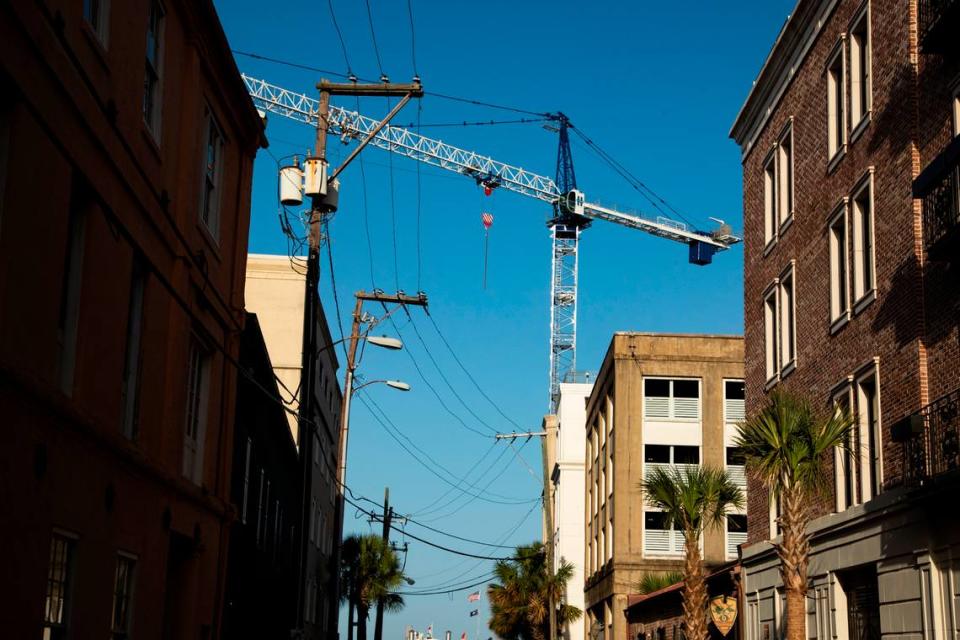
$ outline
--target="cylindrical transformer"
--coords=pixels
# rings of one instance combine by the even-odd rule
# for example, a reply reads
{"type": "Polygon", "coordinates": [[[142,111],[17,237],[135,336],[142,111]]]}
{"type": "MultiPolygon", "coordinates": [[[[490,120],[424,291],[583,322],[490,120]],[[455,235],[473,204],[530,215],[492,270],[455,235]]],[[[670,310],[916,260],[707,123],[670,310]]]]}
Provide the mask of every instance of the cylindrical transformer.
{"type": "Polygon", "coordinates": [[[327,167],[326,162],[317,157],[310,157],[305,160],[304,167],[304,192],[305,196],[314,197],[327,194],[327,167]]]}
{"type": "Polygon", "coordinates": [[[338,179],[335,179],[327,184],[327,192],[319,200],[319,207],[322,212],[327,213],[337,212],[339,196],[339,188],[340,184],[338,179]]]}
{"type": "Polygon", "coordinates": [[[279,176],[280,186],[280,202],[286,206],[297,206],[302,204],[302,191],[303,173],[299,166],[295,165],[281,167],[279,176]]]}

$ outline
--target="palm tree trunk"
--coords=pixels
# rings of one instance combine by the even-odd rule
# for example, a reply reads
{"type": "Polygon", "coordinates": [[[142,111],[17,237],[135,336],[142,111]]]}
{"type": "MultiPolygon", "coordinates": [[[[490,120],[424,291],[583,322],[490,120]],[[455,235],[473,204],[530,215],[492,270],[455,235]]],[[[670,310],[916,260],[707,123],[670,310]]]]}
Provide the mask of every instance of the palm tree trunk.
{"type": "Polygon", "coordinates": [[[807,591],[807,574],[809,559],[809,535],[807,531],[809,516],[804,499],[800,491],[788,487],[781,492],[781,519],[782,543],[776,546],[781,563],[781,577],[786,593],[786,620],[787,624],[786,635],[787,640],[805,640],[805,599],[807,591]]]}
{"type": "Polygon", "coordinates": [[[702,559],[700,554],[699,543],[699,537],[696,532],[688,530],[685,534],[685,555],[683,601],[684,620],[687,640],[706,640],[708,636],[706,617],[707,598],[702,559]]]}
{"type": "Polygon", "coordinates": [[[369,612],[369,608],[361,603],[358,603],[357,610],[357,640],[366,640],[367,621],[369,612]]]}

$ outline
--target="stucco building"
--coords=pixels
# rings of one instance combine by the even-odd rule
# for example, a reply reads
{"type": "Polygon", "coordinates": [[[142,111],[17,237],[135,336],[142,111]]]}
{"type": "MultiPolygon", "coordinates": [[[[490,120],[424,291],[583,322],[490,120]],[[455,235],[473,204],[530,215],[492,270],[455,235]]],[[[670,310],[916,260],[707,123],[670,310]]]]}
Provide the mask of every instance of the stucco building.
{"type": "MultiPolygon", "coordinates": [[[[553,509],[554,571],[563,560],[573,565],[573,575],[567,583],[563,598],[565,603],[576,607],[582,611],[584,607],[584,531],[585,441],[583,436],[586,422],[586,401],[592,389],[588,374],[579,374],[581,381],[560,383],[557,413],[545,420],[547,460],[553,509]]],[[[584,640],[584,624],[582,619],[563,626],[559,631],[563,640],[584,640]]],[[[545,532],[544,540],[552,533],[545,532]]]]}
{"type": "Polygon", "coordinates": [[[243,291],[253,159],[263,139],[263,124],[247,96],[212,2],[186,0],[110,2],[12,1],[0,6],[0,203],[0,462],[1,540],[5,583],[0,628],[9,638],[220,637],[230,523],[235,515],[229,493],[239,334],[244,325],[243,291]]]}
{"type": "Polygon", "coordinates": [[[256,313],[284,403],[288,406],[287,419],[297,449],[302,473],[307,475],[309,490],[304,498],[305,511],[310,514],[303,526],[302,554],[304,558],[300,600],[300,619],[308,637],[325,638],[336,634],[339,608],[332,582],[338,574],[332,566],[335,548],[339,544],[340,533],[336,525],[336,471],[338,466],[341,393],[337,378],[338,362],[333,338],[318,298],[316,303],[318,353],[314,355],[317,375],[312,384],[301,384],[305,290],[305,270],[300,259],[293,259],[285,255],[252,255],[248,257],[246,279],[246,306],[249,311],[256,313]],[[315,396],[316,414],[312,446],[307,449],[298,428],[297,411],[301,402],[311,391],[315,396]]]}
{"type": "MultiPolygon", "coordinates": [[[[667,528],[660,513],[646,504],[639,485],[647,471],[658,466],[708,465],[727,469],[745,489],[742,463],[732,444],[736,422],[743,417],[743,339],[737,336],[688,335],[619,332],[614,335],[586,405],[585,534],[585,629],[590,640],[628,637],[625,615],[627,599],[644,573],[658,573],[682,568],[683,532],[667,528]]],[[[713,567],[737,556],[737,545],[745,540],[745,516],[740,513],[729,515],[725,526],[707,531],[702,543],[705,562],[713,567]]]]}
{"type": "MultiPolygon", "coordinates": [[[[942,509],[945,497],[958,489],[958,387],[960,383],[956,273],[958,212],[960,3],[919,0],[800,0],[781,31],[730,132],[742,149],[744,200],[746,380],[748,412],[757,411],[771,391],[781,386],[806,395],[825,412],[838,405],[854,414],[853,453],[828,459],[829,490],[814,507],[806,637],[953,638],[960,630],[960,520],[955,509],[942,509]]],[[[749,544],[742,554],[748,640],[764,640],[781,635],[784,604],[770,538],[777,535],[777,506],[760,487],[750,486],[749,544]]]]}

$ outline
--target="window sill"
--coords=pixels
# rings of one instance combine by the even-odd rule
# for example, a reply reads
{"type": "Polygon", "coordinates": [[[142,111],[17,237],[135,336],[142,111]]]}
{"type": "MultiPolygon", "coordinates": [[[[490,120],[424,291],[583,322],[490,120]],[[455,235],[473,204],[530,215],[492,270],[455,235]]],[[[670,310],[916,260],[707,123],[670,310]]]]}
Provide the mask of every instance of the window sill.
{"type": "Polygon", "coordinates": [[[876,300],[877,295],[876,288],[872,288],[859,299],[855,304],[853,308],[853,314],[856,315],[860,313],[876,300]]]}
{"type": "Polygon", "coordinates": [[[794,211],[791,211],[787,217],[780,223],[779,232],[778,236],[782,238],[782,237],[789,228],[791,228],[794,220],[794,211]]]}
{"type": "Polygon", "coordinates": [[[779,378],[782,380],[789,376],[792,372],[796,370],[796,358],[792,359],[792,360],[782,367],[779,378]]]}
{"type": "Polygon", "coordinates": [[[764,392],[768,391],[774,387],[779,381],[779,375],[774,375],[773,377],[769,378],[766,382],[764,386],[764,392]]]}
{"type": "Polygon", "coordinates": [[[773,250],[776,245],[777,241],[777,237],[775,237],[766,242],[763,252],[763,257],[765,257],[773,250]]]}
{"type": "Polygon", "coordinates": [[[837,150],[829,161],[827,167],[827,174],[833,173],[836,168],[840,163],[846,154],[847,144],[845,143],[837,150]]]}
{"type": "Polygon", "coordinates": [[[847,309],[839,316],[832,321],[830,325],[830,334],[833,335],[840,331],[849,321],[851,317],[850,309],[847,309]]]}
{"type": "Polygon", "coordinates": [[[863,133],[868,127],[872,118],[872,110],[867,110],[858,123],[852,130],[850,134],[850,142],[851,146],[863,133]]]}

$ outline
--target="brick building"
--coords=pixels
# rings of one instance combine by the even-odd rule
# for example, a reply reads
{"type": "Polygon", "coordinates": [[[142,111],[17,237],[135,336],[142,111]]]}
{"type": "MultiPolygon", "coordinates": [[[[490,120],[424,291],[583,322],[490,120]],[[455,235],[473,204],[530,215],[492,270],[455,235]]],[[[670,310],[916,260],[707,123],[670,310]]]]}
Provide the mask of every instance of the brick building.
{"type": "MultiPolygon", "coordinates": [[[[960,619],[960,522],[955,511],[935,508],[947,490],[957,485],[958,314],[960,298],[955,272],[957,219],[958,114],[960,2],[924,0],[800,0],[776,41],[730,132],[742,149],[745,253],[745,365],[748,413],[758,410],[771,390],[781,386],[805,394],[826,411],[832,406],[848,407],[855,417],[854,452],[829,459],[830,490],[816,506],[820,517],[813,523],[807,637],[955,637],[960,619]]],[[[783,610],[776,559],[767,540],[776,533],[776,505],[759,486],[749,491],[749,544],[743,555],[748,640],[765,640],[779,635],[783,610]]]]}
{"type": "Polygon", "coordinates": [[[238,339],[243,326],[243,291],[253,158],[263,139],[263,125],[247,96],[211,1],[145,0],[127,2],[13,1],[0,5],[0,80],[6,96],[0,106],[0,410],[0,500],[4,515],[0,533],[6,587],[0,612],[0,627],[7,638],[119,637],[160,638],[219,638],[230,523],[235,516],[229,493],[238,339]]]}
{"type": "MultiPolygon", "coordinates": [[[[640,486],[645,471],[659,466],[706,465],[725,468],[745,486],[743,466],[732,443],[736,422],[743,417],[743,340],[738,336],[684,335],[618,332],[614,335],[587,402],[584,522],[585,636],[591,640],[628,638],[624,609],[643,574],[683,570],[683,531],[667,528],[661,515],[646,504],[640,486]]],[[[732,514],[723,528],[706,530],[702,545],[705,563],[713,567],[737,557],[737,545],[745,539],[745,515],[732,514]]]]}

